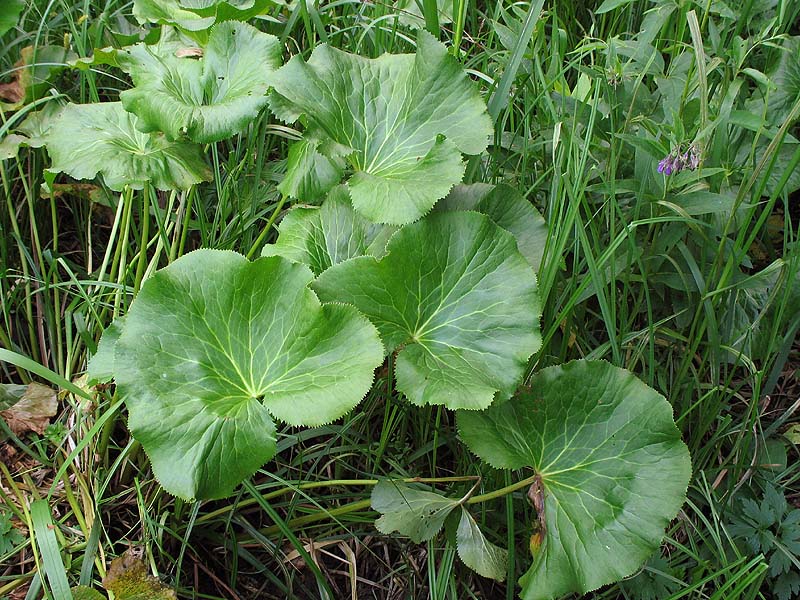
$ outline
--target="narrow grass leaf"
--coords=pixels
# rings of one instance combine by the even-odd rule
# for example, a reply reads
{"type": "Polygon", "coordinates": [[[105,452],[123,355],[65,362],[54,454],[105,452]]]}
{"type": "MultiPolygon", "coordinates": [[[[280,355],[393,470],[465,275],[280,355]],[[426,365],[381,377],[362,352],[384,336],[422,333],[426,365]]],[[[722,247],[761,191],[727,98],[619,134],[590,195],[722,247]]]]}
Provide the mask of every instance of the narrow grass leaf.
{"type": "Polygon", "coordinates": [[[44,571],[53,596],[59,600],[73,600],[56,536],[49,506],[46,500],[36,500],[30,506],[30,513],[35,540],[40,552],[44,571]]]}

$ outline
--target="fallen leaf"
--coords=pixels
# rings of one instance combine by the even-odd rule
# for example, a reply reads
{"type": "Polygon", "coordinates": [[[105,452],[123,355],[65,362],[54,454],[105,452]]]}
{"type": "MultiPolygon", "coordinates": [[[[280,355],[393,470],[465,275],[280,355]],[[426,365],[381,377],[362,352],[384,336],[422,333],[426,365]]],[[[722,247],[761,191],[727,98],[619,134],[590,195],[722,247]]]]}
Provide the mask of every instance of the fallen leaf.
{"type": "MultiPolygon", "coordinates": [[[[13,81],[8,83],[0,84],[0,98],[11,103],[17,103],[22,101],[25,94],[21,87],[18,78],[13,81]]],[[[18,62],[15,66],[19,66],[18,62]]]]}
{"type": "MultiPolygon", "coordinates": [[[[6,410],[0,411],[0,415],[6,422],[11,430],[15,435],[20,436],[30,431],[43,434],[52,417],[57,413],[57,400],[55,391],[44,385],[35,382],[26,386],[18,401],[6,410]]],[[[21,386],[14,386],[14,393],[18,393],[21,386]]],[[[8,386],[3,386],[5,395],[9,393],[8,386]]]]}

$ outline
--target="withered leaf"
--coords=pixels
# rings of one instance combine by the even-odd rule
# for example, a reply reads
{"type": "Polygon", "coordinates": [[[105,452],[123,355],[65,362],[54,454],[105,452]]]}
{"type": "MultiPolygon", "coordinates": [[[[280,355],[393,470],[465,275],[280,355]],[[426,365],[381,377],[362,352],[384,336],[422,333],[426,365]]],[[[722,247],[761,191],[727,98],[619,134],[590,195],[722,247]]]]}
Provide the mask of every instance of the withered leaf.
{"type": "Polygon", "coordinates": [[[57,413],[57,403],[56,392],[47,386],[33,382],[27,386],[9,385],[3,385],[2,394],[4,401],[9,394],[16,394],[20,392],[20,387],[24,387],[19,400],[6,410],[0,411],[0,415],[6,422],[11,430],[15,435],[20,436],[30,431],[40,434],[44,433],[47,426],[50,422],[50,418],[57,413]]]}

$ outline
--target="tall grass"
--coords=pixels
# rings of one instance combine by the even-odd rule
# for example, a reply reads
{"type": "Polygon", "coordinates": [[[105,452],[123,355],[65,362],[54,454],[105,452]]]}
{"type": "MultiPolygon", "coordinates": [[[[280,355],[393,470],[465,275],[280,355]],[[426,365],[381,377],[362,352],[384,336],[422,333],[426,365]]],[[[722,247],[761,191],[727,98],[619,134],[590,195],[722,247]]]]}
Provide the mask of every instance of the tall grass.
{"type": "MultiPolygon", "coordinates": [[[[512,183],[542,211],[550,227],[540,276],[544,344],[529,372],[579,356],[603,359],[632,370],[669,399],[693,456],[694,475],[686,508],[667,533],[662,562],[650,562],[636,579],[596,592],[601,598],[641,598],[642,580],[666,582],[671,598],[770,598],[771,590],[764,556],[747,551],[727,530],[739,498],[759,497],[762,481],[777,482],[796,502],[797,452],[781,435],[796,418],[798,348],[794,337],[800,325],[797,193],[789,194],[800,153],[783,153],[782,139],[798,131],[799,95],[780,123],[750,111],[749,99],[765,93],[785,36],[797,34],[798,3],[782,0],[766,15],[748,1],[730,19],[714,3],[618,2],[614,10],[597,13],[600,3],[574,4],[494,3],[456,1],[446,16],[425,0],[421,24],[447,42],[484,91],[497,127],[489,155],[470,161],[468,176],[474,181],[512,183]],[[667,178],[657,172],[658,154],[696,139],[702,147],[703,168],[667,178]],[[773,465],[776,443],[789,458],[773,465]]],[[[513,598],[515,587],[480,579],[454,560],[454,550],[439,539],[420,547],[376,534],[363,481],[387,475],[440,477],[481,474],[487,490],[507,484],[503,474],[481,467],[458,442],[451,413],[439,407],[412,407],[394,389],[384,370],[359,412],[325,428],[281,431],[278,457],[227,501],[188,505],[160,490],[139,444],[126,433],[124,412],[108,388],[93,399],[65,390],[52,435],[22,439],[0,432],[7,464],[0,464],[0,507],[29,531],[53,531],[38,546],[27,537],[0,556],[0,598],[56,598],[61,580],[88,585],[104,576],[110,559],[132,544],[145,546],[148,563],[186,598],[346,598],[513,598]],[[45,522],[39,499],[49,502],[55,522],[45,522]]],[[[275,235],[274,225],[286,209],[275,187],[284,174],[287,143],[298,134],[264,113],[245,134],[209,147],[215,181],[186,193],[112,192],[97,182],[79,184],[47,174],[47,154],[28,148],[0,165],[0,347],[4,348],[3,381],[66,380],[82,389],[81,376],[103,329],[127,307],[144,278],[196,247],[226,248],[252,254],[275,235]],[[34,372],[24,357],[50,370],[34,372]]],[[[390,3],[345,1],[279,4],[256,24],[284,41],[287,53],[307,54],[321,41],[366,56],[413,50],[413,33],[398,21],[399,9],[390,3]]],[[[9,81],[23,47],[67,46],[80,57],[109,44],[133,21],[130,2],[116,0],[34,1],[25,9],[19,25],[3,37],[0,70],[9,81]]],[[[521,541],[533,517],[520,493],[483,504],[481,518],[492,542],[511,547],[511,582],[526,568],[528,550],[521,541]]],[[[77,103],[112,100],[130,84],[113,69],[61,70],[34,101],[35,109],[69,98],[77,103]]],[[[2,111],[2,132],[8,131],[30,111],[2,111]]]]}

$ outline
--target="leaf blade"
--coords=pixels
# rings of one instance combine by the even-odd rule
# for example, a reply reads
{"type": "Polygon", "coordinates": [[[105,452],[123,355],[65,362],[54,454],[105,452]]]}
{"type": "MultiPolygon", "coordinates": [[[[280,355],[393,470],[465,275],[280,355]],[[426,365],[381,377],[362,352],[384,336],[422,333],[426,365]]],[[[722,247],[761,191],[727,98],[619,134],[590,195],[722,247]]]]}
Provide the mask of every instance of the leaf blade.
{"type": "Polygon", "coordinates": [[[458,421],[461,438],[472,451],[495,467],[518,469],[530,465],[540,476],[544,515],[539,515],[542,543],[534,546],[534,564],[520,580],[524,600],[554,598],[570,592],[585,593],[633,573],[657,548],[668,521],[676,515],[683,502],[691,471],[689,454],[672,419],[672,409],[667,401],[628,372],[601,361],[577,361],[538,372],[531,382],[530,388],[514,400],[491,408],[483,413],[459,412],[458,421]]]}
{"type": "Polygon", "coordinates": [[[148,454],[157,477],[167,491],[187,499],[223,497],[276,453],[274,416],[294,425],[322,425],[342,416],[359,402],[370,388],[375,370],[384,354],[375,328],[351,306],[322,306],[307,286],[312,276],[306,267],[276,256],[251,262],[230,251],[198,250],[182,257],[147,280],[131,308],[116,346],[115,373],[119,392],[129,409],[129,428],[148,454]]]}

